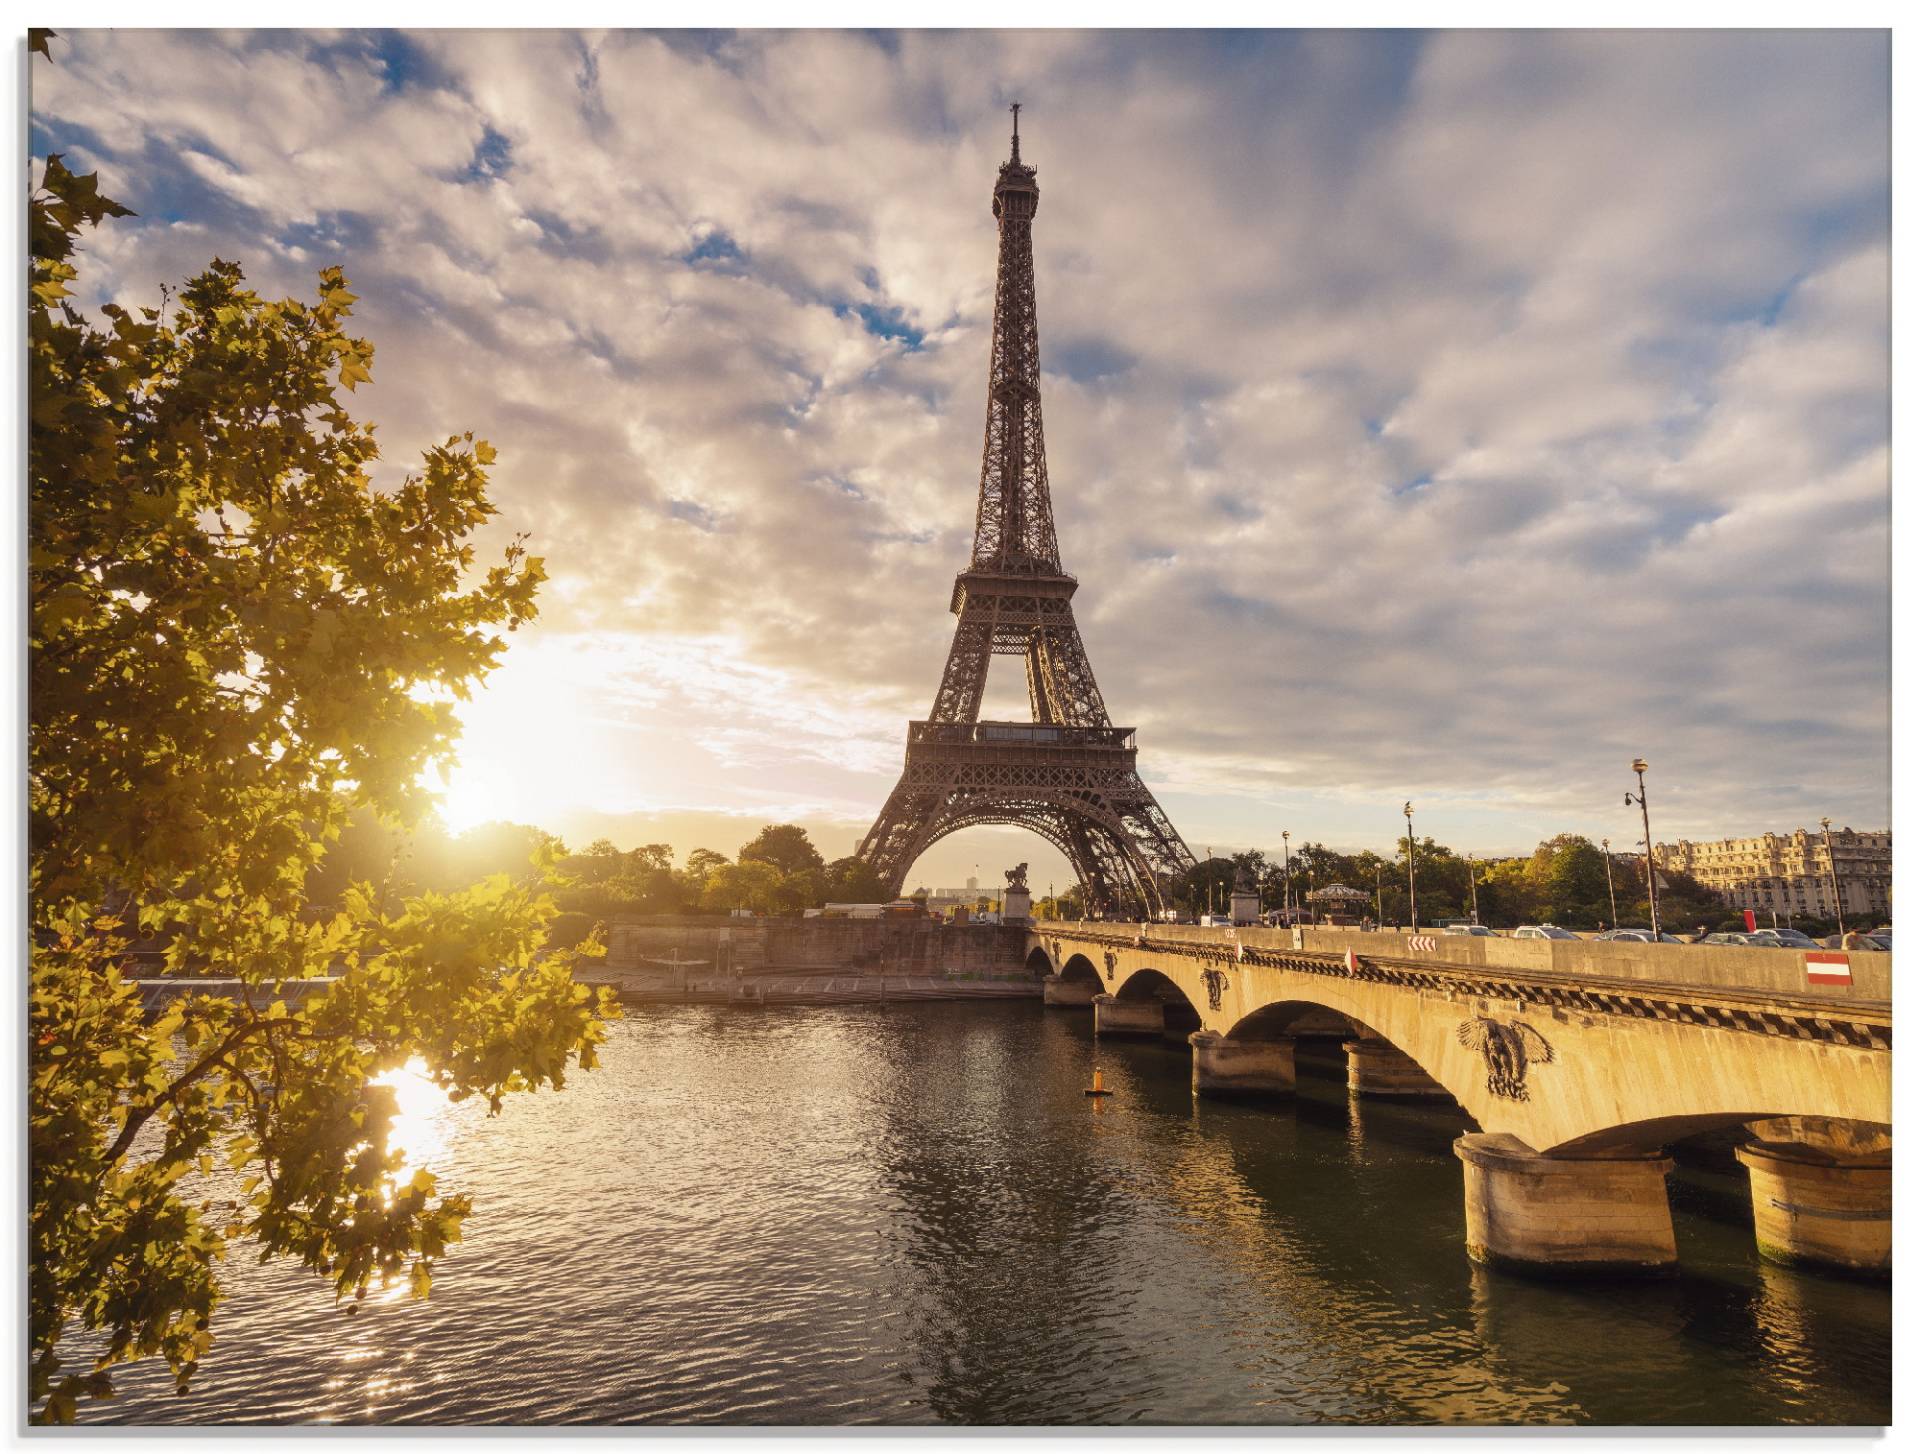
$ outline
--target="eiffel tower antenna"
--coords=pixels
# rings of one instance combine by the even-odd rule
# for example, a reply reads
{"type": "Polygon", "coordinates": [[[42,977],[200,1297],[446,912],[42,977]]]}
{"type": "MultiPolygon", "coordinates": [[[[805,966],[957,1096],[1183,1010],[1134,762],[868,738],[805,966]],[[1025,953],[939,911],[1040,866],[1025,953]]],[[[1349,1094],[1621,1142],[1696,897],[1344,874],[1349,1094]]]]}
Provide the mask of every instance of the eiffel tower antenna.
{"type": "Polygon", "coordinates": [[[991,823],[1026,827],[1055,845],[1072,865],[1096,915],[1155,915],[1168,903],[1172,879],[1195,865],[1193,856],[1137,773],[1134,728],[1112,726],[1071,610],[1078,581],[1061,568],[1045,457],[1031,232],[1039,195],[1035,169],[1020,161],[1016,102],[1011,157],[1000,166],[992,198],[999,248],[984,446],[971,559],[955,580],[950,607],[959,622],[928,720],[909,723],[904,774],[857,851],[898,894],[907,872],[930,844],[962,828],[991,823]],[[981,722],[978,716],[993,655],[1023,658],[1032,717],[1028,722],[981,722]]]}

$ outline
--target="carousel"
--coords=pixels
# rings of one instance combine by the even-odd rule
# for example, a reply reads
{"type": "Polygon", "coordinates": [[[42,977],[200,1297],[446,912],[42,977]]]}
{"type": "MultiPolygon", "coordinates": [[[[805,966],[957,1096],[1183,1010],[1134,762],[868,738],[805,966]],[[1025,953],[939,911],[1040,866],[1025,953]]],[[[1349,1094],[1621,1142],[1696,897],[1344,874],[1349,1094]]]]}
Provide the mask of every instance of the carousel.
{"type": "Polygon", "coordinates": [[[1357,926],[1366,921],[1364,910],[1369,904],[1371,896],[1363,891],[1336,883],[1304,895],[1313,923],[1332,927],[1357,926]]]}

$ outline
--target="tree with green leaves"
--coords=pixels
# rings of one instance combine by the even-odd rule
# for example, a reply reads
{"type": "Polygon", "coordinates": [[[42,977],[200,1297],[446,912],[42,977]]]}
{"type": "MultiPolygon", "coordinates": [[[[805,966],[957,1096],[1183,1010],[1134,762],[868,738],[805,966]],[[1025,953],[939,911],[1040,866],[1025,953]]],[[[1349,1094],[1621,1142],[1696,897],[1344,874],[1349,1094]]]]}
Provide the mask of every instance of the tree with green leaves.
{"type": "Polygon", "coordinates": [[[349,417],[342,393],[369,379],[374,347],[347,331],[354,296],[338,267],[324,270],[313,300],[261,298],[233,263],[218,260],[182,288],[171,311],[105,306],[94,320],[75,306],[81,237],[125,210],[51,156],[29,198],[29,643],[28,1400],[35,1420],[72,1421],[83,1398],[108,1396],[116,1363],[162,1356],[184,1391],[215,1334],[220,1262],[231,1248],[294,1258],[324,1278],[349,1312],[377,1281],[400,1276],[421,1296],[470,1207],[388,1143],[396,1100],[375,1077],[409,1063],[456,1099],[479,1095],[490,1106],[593,1065],[608,1008],[572,982],[569,956],[541,952],[553,909],[540,870],[386,904],[359,883],[316,903],[308,878],[357,809],[406,825],[429,804],[421,773],[452,762],[458,724],[451,707],[497,664],[509,632],[532,617],[543,568],[518,539],[482,570],[470,536],[496,514],[486,489],[493,449],[463,433],[425,451],[423,468],[388,490],[372,487],[373,429],[349,417]],[[239,980],[250,994],[182,998],[151,1022],[123,966],[134,933],[165,941],[164,968],[239,980]],[[274,985],[332,974],[332,988],[293,1009],[274,985]],[[61,1355],[77,1342],[89,1355],[71,1369],[61,1355]]]}
{"type": "Polygon", "coordinates": [[[1552,922],[1574,929],[1589,929],[1610,918],[1606,860],[1599,847],[1580,834],[1562,833],[1538,845],[1528,865],[1528,875],[1538,888],[1544,911],[1552,922]]]}
{"type": "Polygon", "coordinates": [[[695,848],[686,856],[685,875],[702,885],[714,869],[726,864],[730,861],[727,856],[706,848],[695,848]]]}
{"type": "Polygon", "coordinates": [[[772,864],[751,860],[739,863],[722,863],[709,873],[700,902],[701,906],[711,912],[727,912],[742,910],[763,914],[776,912],[779,906],[777,896],[782,880],[781,872],[772,864]]]}
{"type": "Polygon", "coordinates": [[[849,856],[833,861],[825,869],[822,902],[851,903],[873,903],[890,901],[893,897],[887,885],[870,863],[856,856],[849,856]]]}
{"type": "Polygon", "coordinates": [[[740,863],[755,862],[770,864],[783,874],[789,875],[808,870],[822,870],[826,866],[823,858],[811,842],[805,828],[792,824],[764,826],[755,838],[740,848],[739,859],[740,863]]]}

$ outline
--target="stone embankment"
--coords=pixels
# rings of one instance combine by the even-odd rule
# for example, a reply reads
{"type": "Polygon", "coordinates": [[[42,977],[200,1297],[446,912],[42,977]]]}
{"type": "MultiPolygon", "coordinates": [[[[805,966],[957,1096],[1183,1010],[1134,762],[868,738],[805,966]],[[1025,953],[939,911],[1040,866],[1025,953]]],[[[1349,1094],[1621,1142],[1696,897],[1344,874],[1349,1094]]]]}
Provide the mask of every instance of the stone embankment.
{"type": "Polygon", "coordinates": [[[939,999],[1040,998],[1040,978],[1026,965],[1026,930],[1018,926],[937,924],[927,920],[762,919],[746,920],[684,916],[650,916],[618,920],[609,926],[607,957],[575,971],[580,983],[610,986],[623,1001],[639,1003],[840,1004],[939,999]]]}

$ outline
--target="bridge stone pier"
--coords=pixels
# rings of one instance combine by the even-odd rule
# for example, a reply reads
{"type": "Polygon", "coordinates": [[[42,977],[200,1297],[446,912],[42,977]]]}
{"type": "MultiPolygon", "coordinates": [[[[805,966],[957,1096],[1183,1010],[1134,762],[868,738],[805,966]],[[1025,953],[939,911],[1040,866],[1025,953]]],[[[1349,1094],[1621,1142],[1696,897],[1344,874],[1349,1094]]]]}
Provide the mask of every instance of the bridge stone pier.
{"type": "Polygon", "coordinates": [[[1192,1086],[1196,1093],[1206,1095],[1266,1095],[1291,1093],[1295,1088],[1295,1042],[1290,1036],[1266,1040],[1233,1041],[1210,1029],[1193,1032],[1188,1039],[1192,1047],[1192,1086]]]}
{"type": "Polygon", "coordinates": [[[1853,954],[1848,984],[1810,981],[1802,955],[1787,951],[1442,938],[1413,944],[1400,935],[1104,923],[1036,924],[1029,937],[1031,962],[1047,966],[1047,1005],[1092,1006],[1099,1035],[1162,1035],[1189,1023],[1194,1093],[1284,1095],[1294,1088],[1296,1038],[1344,1030],[1350,1091],[1362,1097],[1452,1097],[1478,1128],[1458,1138],[1468,1254],[1480,1263],[1552,1274],[1671,1270],[1677,1260],[1666,1182],[1674,1142],[1737,1127],[1750,1186],[1758,1251],[1768,1259],[1871,1277],[1891,1275],[1891,955],[1853,954]]]}
{"type": "Polygon", "coordinates": [[[1343,1046],[1348,1060],[1348,1086],[1354,1094],[1380,1097],[1422,1099],[1447,1099],[1448,1092],[1421,1069],[1417,1062],[1384,1040],[1365,1037],[1346,1041],[1343,1046]]]}
{"type": "Polygon", "coordinates": [[[1099,994],[1092,1001],[1096,1034],[1162,1036],[1165,1026],[1165,1008],[1158,998],[1121,999],[1110,994],[1099,994]]]}

